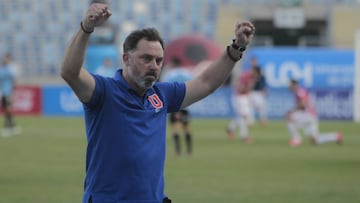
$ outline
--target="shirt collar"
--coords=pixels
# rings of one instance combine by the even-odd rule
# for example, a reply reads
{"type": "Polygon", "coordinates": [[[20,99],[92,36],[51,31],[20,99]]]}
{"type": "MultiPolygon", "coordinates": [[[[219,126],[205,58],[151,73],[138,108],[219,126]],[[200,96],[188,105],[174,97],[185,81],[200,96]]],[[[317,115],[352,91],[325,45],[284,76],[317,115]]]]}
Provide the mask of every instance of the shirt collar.
{"type": "Polygon", "coordinates": [[[123,70],[122,69],[118,69],[120,70],[117,70],[113,78],[121,84],[121,86],[125,87],[128,90],[132,90],[131,86],[129,85],[123,77],[122,74],[123,70]]]}

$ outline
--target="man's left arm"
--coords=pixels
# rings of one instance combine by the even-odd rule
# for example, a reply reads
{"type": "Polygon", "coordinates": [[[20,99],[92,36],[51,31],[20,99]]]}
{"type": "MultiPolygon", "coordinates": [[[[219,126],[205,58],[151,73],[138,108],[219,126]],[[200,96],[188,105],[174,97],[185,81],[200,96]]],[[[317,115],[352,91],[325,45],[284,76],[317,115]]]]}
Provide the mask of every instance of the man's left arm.
{"type": "Polygon", "coordinates": [[[186,92],[184,100],[182,104],[181,109],[205,97],[214,91],[223,84],[233,69],[235,64],[241,57],[245,47],[252,41],[254,35],[255,29],[252,23],[246,21],[244,22],[238,22],[235,27],[235,35],[236,37],[232,45],[228,46],[222,55],[212,63],[209,66],[206,70],[202,72],[199,76],[192,80],[186,82],[186,92]]]}

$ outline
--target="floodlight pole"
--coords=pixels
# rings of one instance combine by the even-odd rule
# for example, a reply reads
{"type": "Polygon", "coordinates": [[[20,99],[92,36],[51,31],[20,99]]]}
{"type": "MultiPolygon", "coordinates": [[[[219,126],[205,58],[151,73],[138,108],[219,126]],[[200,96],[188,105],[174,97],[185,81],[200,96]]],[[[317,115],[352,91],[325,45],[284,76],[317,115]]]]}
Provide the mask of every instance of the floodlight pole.
{"type": "Polygon", "coordinates": [[[354,99],[353,105],[354,109],[354,121],[360,123],[360,29],[358,29],[355,34],[354,59],[354,65],[355,67],[354,72],[355,70],[354,77],[354,93],[353,91],[354,99]]]}

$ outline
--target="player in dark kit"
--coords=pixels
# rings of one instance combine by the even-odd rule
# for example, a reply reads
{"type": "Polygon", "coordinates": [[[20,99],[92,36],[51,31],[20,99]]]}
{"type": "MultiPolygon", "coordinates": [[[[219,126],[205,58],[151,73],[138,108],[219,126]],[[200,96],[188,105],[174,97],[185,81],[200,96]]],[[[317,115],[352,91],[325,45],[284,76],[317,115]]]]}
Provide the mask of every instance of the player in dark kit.
{"type": "MultiPolygon", "coordinates": [[[[192,134],[190,128],[190,114],[188,109],[182,109],[179,111],[170,113],[169,119],[171,126],[172,133],[175,147],[175,155],[181,155],[181,144],[180,135],[182,129],[185,136],[186,147],[188,156],[192,154],[192,134]]],[[[193,78],[191,71],[187,68],[181,66],[181,60],[177,58],[172,58],[169,63],[163,71],[161,78],[161,81],[166,82],[185,82],[193,78]]]]}
{"type": "Polygon", "coordinates": [[[180,133],[180,129],[181,127],[184,131],[185,135],[185,140],[186,144],[187,154],[190,155],[192,154],[192,134],[190,130],[190,117],[189,112],[187,109],[183,109],[178,112],[174,112],[170,114],[170,122],[172,126],[173,132],[173,136],[175,147],[175,151],[176,155],[181,155],[180,133]]]}
{"type": "Polygon", "coordinates": [[[86,49],[91,33],[111,16],[111,12],[106,4],[94,3],[89,8],[75,35],[67,48],[61,67],[61,76],[72,89],[84,106],[87,143],[86,166],[86,173],[84,187],[83,203],[156,203],[171,202],[164,193],[164,166],[166,154],[166,135],[167,113],[176,112],[205,97],[221,86],[231,72],[235,64],[241,57],[245,47],[251,42],[255,29],[251,22],[240,22],[235,25],[235,37],[234,44],[230,45],[224,53],[197,77],[184,83],[175,82],[171,83],[163,82],[157,82],[163,65],[164,53],[164,42],[155,28],[149,28],[133,31],[124,41],[122,58],[124,67],[116,72],[114,78],[108,78],[90,73],[82,67],[86,49]]]}

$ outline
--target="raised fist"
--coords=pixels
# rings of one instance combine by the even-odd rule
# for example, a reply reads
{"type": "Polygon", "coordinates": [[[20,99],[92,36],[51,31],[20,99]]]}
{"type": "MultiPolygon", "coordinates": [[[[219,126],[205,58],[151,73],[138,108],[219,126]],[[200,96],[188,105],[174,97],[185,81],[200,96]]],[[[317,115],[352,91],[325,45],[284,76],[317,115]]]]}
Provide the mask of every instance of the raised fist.
{"type": "Polygon", "coordinates": [[[97,3],[92,3],[89,7],[86,14],[84,19],[83,20],[83,28],[88,31],[91,32],[93,31],[95,27],[100,25],[104,23],[112,14],[110,10],[109,9],[107,4],[97,3]]]}
{"type": "Polygon", "coordinates": [[[246,47],[252,40],[255,32],[255,28],[253,24],[252,23],[248,21],[243,21],[245,22],[237,22],[235,28],[235,38],[236,36],[235,42],[238,46],[242,47],[246,47]]]}

